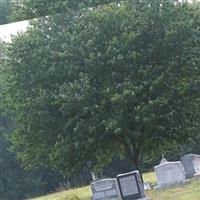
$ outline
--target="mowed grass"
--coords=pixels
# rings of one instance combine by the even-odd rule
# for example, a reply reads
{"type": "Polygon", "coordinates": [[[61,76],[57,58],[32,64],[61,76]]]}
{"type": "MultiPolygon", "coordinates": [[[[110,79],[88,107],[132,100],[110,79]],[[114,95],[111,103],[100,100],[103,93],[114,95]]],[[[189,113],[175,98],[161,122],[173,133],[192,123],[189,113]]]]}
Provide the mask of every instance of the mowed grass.
{"type": "MultiPolygon", "coordinates": [[[[171,189],[158,191],[151,190],[146,192],[146,195],[152,199],[150,200],[200,200],[200,180],[193,180],[195,181],[191,181],[185,185],[171,189]]],[[[33,200],[91,200],[91,191],[89,186],[85,187],[71,190],[57,193],[38,198],[32,199],[33,200]]],[[[156,182],[156,178],[154,173],[146,173],[148,174],[144,174],[144,178],[145,182],[149,181],[154,183],[156,182]]]]}
{"type": "Polygon", "coordinates": [[[88,187],[86,187],[75,189],[70,190],[56,193],[55,194],[51,194],[46,196],[33,199],[31,200],[91,200],[91,194],[92,196],[89,185],[88,187]]]}

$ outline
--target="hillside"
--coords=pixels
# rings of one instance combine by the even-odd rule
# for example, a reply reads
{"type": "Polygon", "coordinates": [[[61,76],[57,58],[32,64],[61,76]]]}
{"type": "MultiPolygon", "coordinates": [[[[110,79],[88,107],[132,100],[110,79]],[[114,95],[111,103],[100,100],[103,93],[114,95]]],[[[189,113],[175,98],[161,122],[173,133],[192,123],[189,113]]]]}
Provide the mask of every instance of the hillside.
{"type": "MultiPolygon", "coordinates": [[[[195,180],[193,181],[192,181],[186,185],[172,189],[168,190],[158,191],[148,191],[146,194],[153,200],[175,200],[173,199],[180,200],[199,200],[200,198],[200,180],[195,180]]],[[[62,192],[42,197],[31,200],[90,200],[91,198],[91,194],[90,187],[83,187],[85,188],[81,188],[62,192]]],[[[155,182],[156,180],[154,173],[149,173],[144,175],[145,182],[146,181],[148,181],[155,182]]]]}

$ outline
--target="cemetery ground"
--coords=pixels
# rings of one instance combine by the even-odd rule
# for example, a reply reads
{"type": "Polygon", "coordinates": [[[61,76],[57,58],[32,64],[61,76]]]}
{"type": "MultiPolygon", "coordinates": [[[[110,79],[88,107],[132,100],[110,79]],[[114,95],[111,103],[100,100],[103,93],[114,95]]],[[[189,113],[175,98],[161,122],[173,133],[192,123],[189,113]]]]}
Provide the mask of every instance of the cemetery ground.
{"type": "MultiPolygon", "coordinates": [[[[146,192],[147,196],[151,198],[151,200],[175,200],[173,199],[180,200],[200,200],[200,179],[198,180],[189,181],[187,184],[171,189],[156,191],[152,190],[146,192]]],[[[89,186],[87,187],[86,187],[60,192],[42,197],[33,199],[31,200],[90,200],[91,198],[91,191],[89,186]]],[[[156,178],[154,173],[152,172],[144,174],[144,178],[145,182],[151,181],[150,182],[154,183],[156,182],[156,178]]]]}

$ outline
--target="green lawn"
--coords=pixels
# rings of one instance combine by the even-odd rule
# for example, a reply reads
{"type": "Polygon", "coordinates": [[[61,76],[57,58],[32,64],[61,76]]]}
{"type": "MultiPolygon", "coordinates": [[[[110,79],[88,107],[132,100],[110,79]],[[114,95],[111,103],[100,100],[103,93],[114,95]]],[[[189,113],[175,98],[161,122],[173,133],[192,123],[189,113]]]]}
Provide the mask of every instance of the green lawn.
{"type": "MultiPolygon", "coordinates": [[[[186,185],[172,189],[159,191],[150,191],[146,192],[147,196],[151,198],[151,200],[200,200],[200,180],[196,180],[191,182],[186,185]]],[[[43,197],[37,198],[31,200],[90,200],[91,196],[91,194],[90,187],[85,187],[83,188],[75,189],[58,193],[57,193],[43,197]]],[[[144,180],[156,183],[156,179],[154,173],[147,173],[149,174],[144,174],[144,180]]]]}

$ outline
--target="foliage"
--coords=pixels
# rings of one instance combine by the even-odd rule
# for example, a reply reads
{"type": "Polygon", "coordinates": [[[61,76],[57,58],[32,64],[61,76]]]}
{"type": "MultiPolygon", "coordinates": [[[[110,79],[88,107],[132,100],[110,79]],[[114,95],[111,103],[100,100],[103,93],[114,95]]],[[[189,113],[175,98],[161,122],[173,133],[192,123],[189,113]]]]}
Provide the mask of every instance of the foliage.
{"type": "MultiPolygon", "coordinates": [[[[0,193],[1,199],[6,200],[14,199],[15,200],[21,200],[26,198],[40,195],[55,191],[58,187],[64,185],[68,182],[73,185],[77,184],[77,180],[84,182],[78,177],[74,177],[73,176],[74,180],[64,178],[59,172],[45,167],[30,171],[25,171],[22,167],[20,162],[16,158],[16,154],[10,150],[11,146],[10,138],[12,133],[15,128],[15,123],[11,119],[9,115],[10,114],[5,105],[6,104],[5,93],[3,85],[3,71],[7,57],[5,57],[7,48],[6,44],[0,43],[0,53],[1,57],[0,64],[0,78],[1,82],[0,89],[0,193]]],[[[85,178],[86,174],[83,178],[85,182],[85,178]]]]}
{"type": "Polygon", "coordinates": [[[14,15],[16,19],[20,20],[36,18],[43,16],[48,16],[54,14],[71,12],[73,10],[77,10],[89,7],[95,7],[99,5],[109,4],[110,3],[114,2],[118,3],[122,0],[56,0],[58,1],[50,0],[23,0],[17,11],[14,15]]]}
{"type": "Polygon", "coordinates": [[[73,173],[92,161],[94,165],[101,167],[109,162],[116,153],[130,158],[137,169],[145,154],[152,152],[165,152],[165,145],[175,141],[179,144],[185,143],[197,129],[199,122],[199,113],[195,112],[195,107],[199,107],[199,63],[199,32],[200,18],[198,5],[182,4],[175,4],[170,1],[155,0],[150,3],[146,1],[134,4],[130,2],[100,6],[92,9],[85,9],[70,13],[70,15],[57,15],[36,21],[34,26],[25,34],[15,39],[8,54],[9,58],[4,76],[7,90],[7,99],[9,106],[16,121],[16,128],[13,138],[14,149],[18,152],[18,156],[23,162],[26,168],[37,168],[43,166],[52,166],[62,170],[66,174],[73,173]]]}
{"type": "Polygon", "coordinates": [[[13,11],[13,2],[10,0],[2,0],[4,1],[0,1],[0,25],[3,24],[8,23],[10,21],[10,17],[13,11]]]}
{"type": "MultiPolygon", "coordinates": [[[[13,124],[9,119],[8,117],[5,117],[5,114],[1,108],[0,113],[0,192],[1,198],[5,200],[14,199],[19,200],[24,199],[27,194],[31,195],[32,194],[36,193],[40,194],[43,189],[42,186],[41,182],[40,177],[36,178],[36,176],[32,175],[35,173],[28,173],[23,170],[20,165],[19,161],[16,160],[15,155],[14,153],[9,151],[9,147],[11,146],[10,142],[8,139],[8,137],[13,129],[13,124]]],[[[1,107],[2,109],[2,104],[1,107]]]]}

